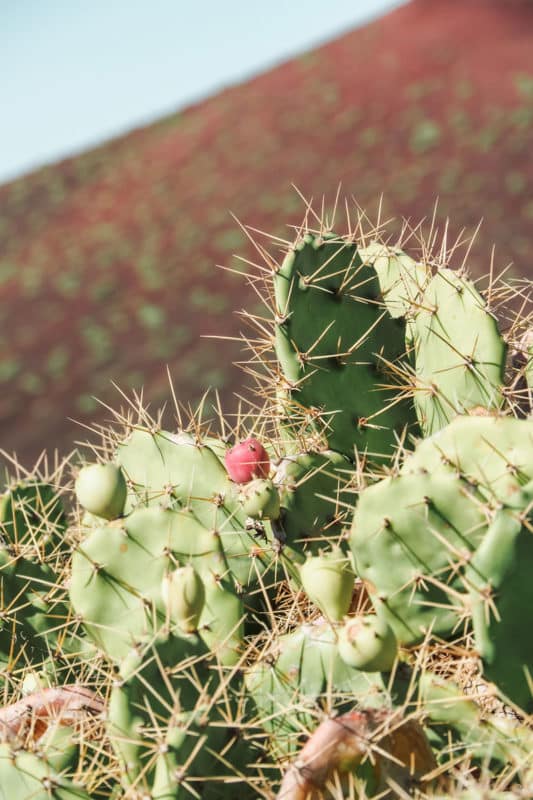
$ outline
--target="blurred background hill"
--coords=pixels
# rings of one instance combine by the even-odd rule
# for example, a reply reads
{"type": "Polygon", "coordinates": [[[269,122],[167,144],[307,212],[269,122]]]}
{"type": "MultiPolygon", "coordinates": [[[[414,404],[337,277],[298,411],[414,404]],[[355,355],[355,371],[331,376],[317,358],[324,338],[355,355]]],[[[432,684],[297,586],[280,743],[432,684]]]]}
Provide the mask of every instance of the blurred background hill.
{"type": "Polygon", "coordinates": [[[143,387],[154,408],[168,398],[167,364],[180,401],[195,402],[209,385],[220,390],[228,409],[247,378],[231,364],[241,356],[238,343],[201,338],[205,333],[236,337],[243,325],[233,311],[258,309],[259,301],[243,280],[215,265],[244,267],[232,259],[234,253],[253,259],[253,250],[229,212],[250,226],[289,237],[287,225],[300,223],[305,208],[292,183],[307,197],[334,199],[338,185],[372,215],[383,193],[385,215],[417,219],[431,215],[438,196],[438,220],[451,216],[453,232],[483,223],[468,263],[476,274],[487,272],[493,244],[498,267],[513,263],[512,274],[532,277],[533,239],[533,3],[523,0],[416,0],[242,84],[81,155],[41,169],[0,187],[0,447],[17,453],[27,464],[44,448],[66,450],[85,433],[68,418],[85,422],[110,418],[93,397],[115,406],[121,402],[112,380],[125,391],[143,387]]]}

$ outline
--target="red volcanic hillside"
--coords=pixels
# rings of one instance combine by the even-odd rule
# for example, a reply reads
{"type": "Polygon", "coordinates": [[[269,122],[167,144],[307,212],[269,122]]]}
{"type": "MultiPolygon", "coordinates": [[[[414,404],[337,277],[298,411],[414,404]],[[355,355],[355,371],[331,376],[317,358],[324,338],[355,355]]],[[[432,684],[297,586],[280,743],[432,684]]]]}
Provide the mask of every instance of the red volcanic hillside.
{"type": "Polygon", "coordinates": [[[386,212],[416,218],[430,214],[438,195],[440,216],[452,215],[456,229],[484,222],[471,263],[477,271],[486,271],[494,242],[499,265],[514,261],[516,273],[530,270],[532,242],[533,3],[496,0],[416,0],[385,17],[211,99],[79,157],[54,165],[0,188],[0,279],[2,287],[0,373],[0,445],[29,461],[44,447],[65,449],[85,433],[66,418],[86,420],[110,416],[94,408],[93,394],[116,407],[120,400],[111,380],[126,390],[145,384],[146,396],[156,404],[169,395],[164,365],[169,364],[180,399],[195,400],[208,385],[222,388],[227,398],[245,379],[229,364],[239,356],[238,345],[199,338],[203,334],[237,335],[241,323],[230,311],[257,307],[258,300],[235,275],[216,269],[216,264],[230,265],[232,253],[253,254],[228,211],[251,226],[279,233],[300,220],[304,206],[290,185],[294,182],[305,196],[334,196],[340,180],[344,192],[372,211],[384,192],[386,212]]]}

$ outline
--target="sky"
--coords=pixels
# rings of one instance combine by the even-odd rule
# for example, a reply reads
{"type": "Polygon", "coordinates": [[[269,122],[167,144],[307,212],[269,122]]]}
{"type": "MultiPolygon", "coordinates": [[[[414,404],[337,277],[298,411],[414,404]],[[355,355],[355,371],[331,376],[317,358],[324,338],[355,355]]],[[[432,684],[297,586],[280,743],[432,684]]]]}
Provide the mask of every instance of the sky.
{"type": "Polygon", "coordinates": [[[72,155],[214,93],[226,86],[239,82],[401,4],[401,0],[273,0],[266,3],[250,0],[49,0],[0,0],[0,182],[6,181],[41,165],[72,155]]]}

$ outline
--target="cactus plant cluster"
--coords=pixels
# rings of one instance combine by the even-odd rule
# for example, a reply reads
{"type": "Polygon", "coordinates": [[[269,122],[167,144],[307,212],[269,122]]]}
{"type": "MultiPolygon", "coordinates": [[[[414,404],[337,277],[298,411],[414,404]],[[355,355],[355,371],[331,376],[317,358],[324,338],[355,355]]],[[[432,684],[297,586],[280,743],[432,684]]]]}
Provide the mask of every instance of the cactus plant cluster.
{"type": "Polygon", "coordinates": [[[179,404],[173,427],[135,403],[94,449],[96,460],[62,464],[14,476],[0,500],[0,675],[5,704],[0,711],[0,796],[22,798],[110,798],[128,800],[241,797],[292,800],[323,797],[518,798],[533,795],[533,648],[529,633],[533,591],[533,422],[530,415],[531,365],[528,315],[496,308],[512,291],[492,284],[484,294],[465,274],[422,246],[415,259],[360,223],[345,236],[337,236],[323,219],[316,231],[305,224],[279,260],[260,247],[269,268],[260,270],[272,311],[254,323],[263,337],[245,339],[253,350],[248,368],[263,389],[234,422],[203,407],[184,424],[179,404]],[[522,358],[508,356],[519,345],[522,358]]]}

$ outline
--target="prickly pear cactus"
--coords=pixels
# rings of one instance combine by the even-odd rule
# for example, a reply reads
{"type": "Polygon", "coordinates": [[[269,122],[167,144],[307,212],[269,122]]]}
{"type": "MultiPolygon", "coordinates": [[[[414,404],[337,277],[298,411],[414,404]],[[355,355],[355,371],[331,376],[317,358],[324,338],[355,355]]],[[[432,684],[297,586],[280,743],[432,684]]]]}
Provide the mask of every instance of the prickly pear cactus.
{"type": "Polygon", "coordinates": [[[361,703],[382,705],[386,704],[385,694],[386,680],[378,673],[361,672],[347,666],[339,655],[335,630],[323,620],[318,619],[314,624],[305,624],[288,634],[282,635],[246,675],[246,686],[255,704],[257,723],[263,726],[269,735],[269,745],[277,755],[294,753],[301,742],[302,731],[314,729],[323,697],[328,697],[331,711],[339,712],[351,708],[355,696],[361,703]]]}
{"type": "Polygon", "coordinates": [[[227,760],[235,766],[243,747],[225,715],[232,704],[232,685],[216,668],[216,663],[210,667],[210,655],[198,635],[174,632],[169,635],[143,641],[121,662],[119,675],[111,694],[109,704],[109,733],[121,765],[121,780],[124,787],[131,787],[148,792],[155,798],[185,798],[192,787],[204,797],[220,797],[222,783],[233,772],[218,755],[225,752],[227,760]],[[225,693],[226,708],[216,704],[217,693],[225,693]]]}
{"type": "Polygon", "coordinates": [[[525,579],[533,563],[533,542],[527,522],[533,503],[532,425],[530,421],[484,416],[456,418],[446,429],[424,441],[406,459],[398,475],[369,487],[361,496],[353,521],[351,542],[357,570],[369,584],[374,605],[404,643],[415,643],[431,633],[453,638],[473,624],[477,648],[482,657],[487,678],[496,682],[501,692],[524,709],[529,709],[532,695],[529,676],[533,654],[526,631],[528,623],[519,610],[533,603],[531,583],[525,579]],[[382,568],[394,562],[394,570],[382,568]]]}
{"type": "MultiPolygon", "coordinates": [[[[246,530],[246,516],[238,499],[238,490],[232,482],[224,464],[210,442],[205,442],[186,432],[174,434],[163,431],[136,430],[118,448],[118,461],[131,487],[127,510],[148,505],[180,514],[180,525],[185,525],[185,516],[189,516],[193,524],[204,527],[204,538],[211,538],[212,542],[207,549],[217,555],[197,563],[206,570],[210,565],[216,574],[225,575],[228,570],[240,586],[246,586],[255,579],[256,571],[264,571],[269,567],[271,559],[268,553],[261,551],[252,532],[246,530]]],[[[195,535],[183,537],[182,556],[188,558],[187,547],[192,557],[195,546],[195,535]]]]}
{"type": "Polygon", "coordinates": [[[334,451],[325,450],[320,452],[310,451],[297,453],[285,456],[280,462],[276,470],[274,480],[279,489],[281,510],[281,523],[286,540],[296,551],[316,552],[326,539],[338,539],[342,534],[343,527],[351,512],[353,494],[348,487],[352,472],[352,468],[345,456],[334,451]]]}
{"type": "Polygon", "coordinates": [[[420,423],[425,435],[430,435],[441,429],[456,416],[475,408],[498,409],[503,403],[503,394],[506,346],[496,320],[472,282],[447,269],[440,269],[433,277],[424,292],[423,299],[413,321],[413,331],[415,374],[415,388],[414,399],[420,423]]]}
{"type": "Polygon", "coordinates": [[[383,299],[387,309],[392,317],[404,317],[409,318],[422,296],[428,281],[431,276],[429,270],[423,262],[417,262],[399,248],[391,247],[379,242],[375,242],[358,248],[358,254],[364,264],[371,265],[377,274],[383,299]]]}
{"type": "Polygon", "coordinates": [[[0,497],[0,534],[5,544],[15,548],[22,553],[26,549],[35,552],[39,552],[42,559],[52,557],[57,550],[64,548],[64,536],[67,526],[67,519],[62,499],[52,485],[38,477],[14,481],[0,497]]]}
{"type": "Polygon", "coordinates": [[[519,707],[530,713],[533,709],[533,699],[531,675],[533,668],[533,643],[527,633],[528,620],[524,616],[524,609],[530,608],[533,601],[533,591],[528,577],[533,567],[533,544],[531,532],[517,513],[507,509],[497,512],[480,546],[470,562],[466,577],[469,584],[473,625],[476,647],[482,659],[486,678],[496,684],[503,695],[519,707]]]}
{"type": "Polygon", "coordinates": [[[6,798],[17,798],[17,800],[48,800],[52,797],[58,800],[90,800],[90,795],[83,791],[80,787],[61,777],[45,759],[31,753],[12,750],[10,746],[3,744],[0,748],[0,795],[6,798]]]}
{"type": "Polygon", "coordinates": [[[510,289],[480,292],[464,273],[450,270],[446,253],[384,243],[379,228],[364,231],[361,214],[347,236],[334,236],[326,219],[313,231],[305,224],[278,259],[267,255],[265,300],[273,302],[273,319],[258,318],[259,338],[246,339],[254,351],[250,370],[266,389],[235,422],[205,413],[206,398],[185,426],[177,403],[177,431],[139,406],[138,420],[129,411],[122,430],[103,431],[96,464],[83,457],[50,473],[17,471],[0,498],[0,683],[5,704],[0,709],[0,798],[110,798],[114,800],[225,800],[232,797],[289,800],[328,797],[521,800],[533,796],[533,734],[531,726],[533,658],[528,610],[533,606],[533,422],[530,415],[529,317],[508,311],[495,318],[497,297],[513,297],[510,289]],[[525,360],[510,362],[505,353],[519,343],[525,360]]]}
{"type": "MultiPolygon", "coordinates": [[[[118,659],[124,658],[139,638],[155,632],[166,623],[168,617],[163,596],[164,581],[178,566],[193,565],[199,576],[218,575],[222,577],[229,571],[222,543],[222,536],[215,530],[206,530],[193,514],[184,510],[174,511],[153,506],[138,509],[117,524],[96,528],[81,544],[73,558],[70,597],[73,606],[95,643],[102,647],[109,656],[118,659]]],[[[227,586],[225,591],[236,593],[227,586]]]]}
{"type": "Polygon", "coordinates": [[[392,374],[388,366],[401,359],[405,352],[404,335],[405,323],[401,317],[393,317],[382,302],[380,284],[376,271],[368,264],[363,264],[354,241],[333,235],[317,236],[307,232],[289,251],[274,279],[276,306],[275,329],[277,357],[284,376],[287,399],[294,401],[296,410],[300,407],[316,412],[318,420],[323,423],[329,447],[353,459],[355,450],[376,462],[389,458],[404,430],[412,430],[415,422],[410,403],[391,387],[392,374]]]}

